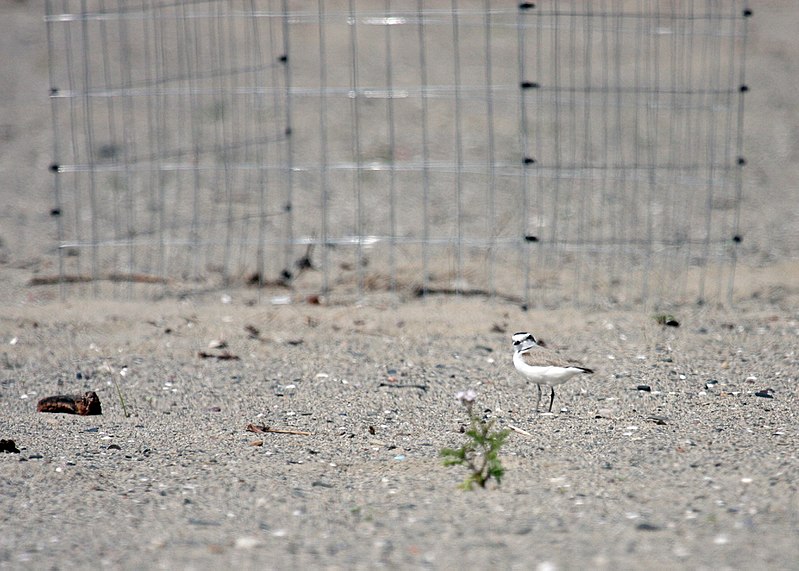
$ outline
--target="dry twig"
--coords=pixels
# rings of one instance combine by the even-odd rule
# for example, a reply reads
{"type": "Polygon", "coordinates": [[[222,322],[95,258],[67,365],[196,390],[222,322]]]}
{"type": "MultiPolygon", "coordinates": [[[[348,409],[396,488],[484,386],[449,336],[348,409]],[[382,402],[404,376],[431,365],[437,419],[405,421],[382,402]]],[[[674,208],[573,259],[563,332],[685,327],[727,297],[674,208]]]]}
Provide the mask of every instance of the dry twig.
{"type": "Polygon", "coordinates": [[[426,392],[428,388],[427,385],[417,384],[402,384],[387,382],[380,382],[378,386],[380,387],[403,388],[408,388],[419,389],[426,392]]]}
{"type": "MultiPolygon", "coordinates": [[[[109,273],[97,276],[96,281],[124,282],[154,284],[166,284],[167,280],[161,277],[148,274],[130,273],[132,274],[118,273],[109,273]]],[[[61,275],[57,276],[38,276],[30,279],[29,286],[53,285],[61,283],[86,283],[95,281],[94,277],[86,275],[61,275]]]]}
{"type": "Polygon", "coordinates": [[[526,436],[530,437],[534,436],[532,434],[520,428],[510,424],[509,423],[508,427],[515,432],[522,434],[526,436]]]}
{"type": "Polygon", "coordinates": [[[291,429],[276,429],[269,426],[261,425],[256,425],[251,423],[247,425],[246,430],[251,432],[258,433],[270,433],[283,434],[302,435],[307,436],[312,434],[311,432],[295,430],[291,429]]]}

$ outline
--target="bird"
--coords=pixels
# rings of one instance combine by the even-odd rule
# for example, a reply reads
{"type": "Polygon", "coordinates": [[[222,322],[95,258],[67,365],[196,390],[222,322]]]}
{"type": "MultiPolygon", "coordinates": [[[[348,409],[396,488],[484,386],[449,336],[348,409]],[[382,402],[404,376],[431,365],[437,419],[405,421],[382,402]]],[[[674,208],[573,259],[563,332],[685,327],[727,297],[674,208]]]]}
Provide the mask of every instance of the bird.
{"type": "Polygon", "coordinates": [[[540,385],[548,385],[551,390],[551,398],[548,411],[551,413],[555,395],[554,387],[564,383],[572,377],[579,374],[590,374],[594,371],[572,360],[566,359],[546,347],[542,341],[536,339],[530,332],[518,332],[513,334],[512,339],[514,350],[513,363],[517,371],[525,378],[536,383],[538,390],[538,398],[536,404],[536,414],[538,411],[542,393],[540,385]]]}

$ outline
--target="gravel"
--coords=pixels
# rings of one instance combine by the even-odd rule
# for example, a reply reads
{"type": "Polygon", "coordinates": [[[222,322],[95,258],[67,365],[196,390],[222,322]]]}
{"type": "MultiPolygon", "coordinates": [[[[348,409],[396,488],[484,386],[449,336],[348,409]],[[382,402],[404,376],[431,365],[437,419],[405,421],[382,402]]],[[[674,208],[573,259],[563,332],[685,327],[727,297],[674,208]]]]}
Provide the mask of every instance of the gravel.
{"type": "Polygon", "coordinates": [[[752,306],[733,313],[699,308],[679,312],[680,328],[659,326],[652,316],[638,312],[524,311],[504,303],[445,299],[352,307],[298,305],[249,307],[245,294],[233,294],[231,303],[202,302],[40,304],[8,309],[0,320],[3,366],[0,378],[0,437],[13,440],[20,452],[0,454],[1,568],[274,568],[450,568],[457,565],[528,569],[615,568],[794,568],[799,557],[799,517],[796,403],[798,314],[752,306]],[[454,394],[469,387],[477,391],[479,411],[502,427],[517,427],[500,454],[506,473],[501,485],[469,493],[458,488],[466,469],[442,466],[439,450],[463,444],[466,415],[454,394]],[[524,328],[597,370],[559,387],[553,414],[534,414],[536,389],[519,378],[511,364],[510,334],[524,328]],[[104,406],[101,417],[36,413],[40,397],[96,391],[104,406]],[[245,429],[251,423],[285,432],[252,433],[245,429]],[[239,358],[200,358],[200,352],[239,358]]]}

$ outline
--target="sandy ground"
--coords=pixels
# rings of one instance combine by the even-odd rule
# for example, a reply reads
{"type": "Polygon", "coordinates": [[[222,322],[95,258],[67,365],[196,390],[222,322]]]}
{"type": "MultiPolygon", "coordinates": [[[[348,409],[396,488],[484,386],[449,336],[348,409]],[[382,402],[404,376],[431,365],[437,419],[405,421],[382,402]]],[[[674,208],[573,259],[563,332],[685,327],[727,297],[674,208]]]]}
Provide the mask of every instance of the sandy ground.
{"type": "Polygon", "coordinates": [[[755,4],[749,47],[746,140],[748,162],[744,235],[753,255],[740,261],[734,308],[685,307],[672,310],[682,327],[662,328],[648,311],[531,311],[497,300],[433,298],[423,301],[375,295],[358,305],[270,305],[270,292],[235,290],[157,302],[59,301],[57,288],[26,286],[32,276],[54,270],[50,124],[43,2],[6,2],[0,8],[0,154],[0,350],[0,439],[13,439],[21,452],[0,455],[0,569],[141,568],[441,568],[489,566],[502,569],[796,569],[799,558],[799,471],[797,421],[799,306],[796,209],[799,145],[797,133],[797,11],[792,0],[755,4]],[[513,432],[500,455],[507,472],[501,486],[471,493],[458,490],[466,471],[441,465],[440,449],[463,444],[466,416],[454,393],[475,388],[483,415],[530,433],[513,432]],[[535,415],[535,388],[518,379],[511,365],[510,334],[526,328],[597,371],[559,388],[553,415],[535,415]],[[104,407],[101,417],[36,413],[40,397],[96,391],[104,407]],[[255,434],[244,430],[249,422],[308,434],[255,434]],[[237,361],[200,358],[201,352],[235,354],[237,361]],[[224,339],[226,350],[207,347],[224,339]]]}
{"type": "Polygon", "coordinates": [[[203,302],[50,304],[7,308],[0,323],[3,364],[0,383],[0,436],[14,439],[21,453],[0,455],[2,524],[0,566],[7,568],[337,568],[491,566],[510,569],[633,568],[794,568],[799,557],[799,476],[797,402],[799,315],[777,309],[740,308],[735,312],[685,310],[676,315],[680,328],[660,327],[651,316],[637,313],[524,312],[513,306],[474,300],[445,300],[353,307],[247,305],[249,293],[232,293],[230,302],[203,302]],[[484,415],[530,433],[513,432],[500,455],[507,472],[501,486],[469,493],[458,489],[466,470],[442,465],[439,450],[464,443],[465,413],[453,395],[464,388],[475,388],[484,415]],[[535,389],[517,378],[510,362],[510,333],[526,328],[597,370],[559,388],[553,415],[534,414],[535,389]],[[35,413],[38,398],[95,390],[103,403],[102,417],[35,413]],[[244,430],[249,422],[308,434],[254,434],[244,430]],[[203,359],[200,352],[236,354],[238,360],[203,359]],[[209,342],[225,340],[227,349],[208,349],[209,342]],[[125,416],[116,382],[130,417],[125,416]]]}

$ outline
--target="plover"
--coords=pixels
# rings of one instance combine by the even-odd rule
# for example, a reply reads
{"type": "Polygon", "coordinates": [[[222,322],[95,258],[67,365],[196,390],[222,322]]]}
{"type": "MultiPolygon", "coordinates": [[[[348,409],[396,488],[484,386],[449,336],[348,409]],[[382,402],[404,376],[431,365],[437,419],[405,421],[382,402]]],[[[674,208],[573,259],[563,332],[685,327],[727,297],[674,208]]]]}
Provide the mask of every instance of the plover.
{"type": "Polygon", "coordinates": [[[574,361],[566,359],[545,347],[531,334],[527,332],[519,332],[512,335],[514,351],[513,362],[515,367],[521,375],[537,384],[538,392],[538,399],[535,407],[537,413],[541,398],[541,385],[548,385],[551,390],[551,398],[548,412],[551,412],[555,396],[554,386],[562,384],[577,374],[586,373],[591,374],[593,370],[582,366],[574,361]]]}

